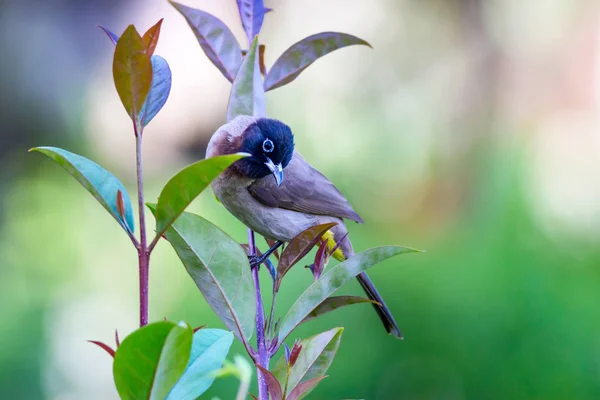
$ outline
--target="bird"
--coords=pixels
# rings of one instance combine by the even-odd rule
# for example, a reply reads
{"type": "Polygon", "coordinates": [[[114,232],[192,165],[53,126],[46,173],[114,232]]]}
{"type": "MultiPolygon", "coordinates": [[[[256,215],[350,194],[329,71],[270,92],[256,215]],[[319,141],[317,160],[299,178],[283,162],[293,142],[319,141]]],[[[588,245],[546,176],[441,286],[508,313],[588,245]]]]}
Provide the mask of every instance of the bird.
{"type": "MultiPolygon", "coordinates": [[[[206,158],[238,153],[248,153],[248,156],[233,163],[211,183],[216,198],[231,214],[249,228],[266,238],[278,243],[262,256],[259,265],[279,245],[286,243],[308,228],[325,223],[337,223],[323,236],[331,250],[337,245],[333,257],[340,261],[355,255],[344,220],[348,220],[363,223],[362,219],[332,182],[312,166],[295,150],[294,135],[290,127],[281,121],[270,118],[239,115],[216,130],[207,144],[206,158]]],[[[373,305],[387,332],[402,340],[402,334],[390,310],[366,273],[362,272],[357,278],[368,298],[374,301],[373,305]]]]}

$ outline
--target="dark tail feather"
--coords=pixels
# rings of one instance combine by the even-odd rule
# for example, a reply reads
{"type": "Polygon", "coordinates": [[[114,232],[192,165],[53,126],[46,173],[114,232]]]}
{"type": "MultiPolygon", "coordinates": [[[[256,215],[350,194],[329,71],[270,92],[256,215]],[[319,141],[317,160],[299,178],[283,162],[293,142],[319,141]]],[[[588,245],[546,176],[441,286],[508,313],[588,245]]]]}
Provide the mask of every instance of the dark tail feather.
{"type": "Polygon", "coordinates": [[[389,309],[388,308],[372,282],[365,272],[363,272],[356,277],[370,300],[378,302],[381,306],[375,304],[373,305],[383,324],[388,333],[393,335],[403,340],[402,334],[389,309]]]}

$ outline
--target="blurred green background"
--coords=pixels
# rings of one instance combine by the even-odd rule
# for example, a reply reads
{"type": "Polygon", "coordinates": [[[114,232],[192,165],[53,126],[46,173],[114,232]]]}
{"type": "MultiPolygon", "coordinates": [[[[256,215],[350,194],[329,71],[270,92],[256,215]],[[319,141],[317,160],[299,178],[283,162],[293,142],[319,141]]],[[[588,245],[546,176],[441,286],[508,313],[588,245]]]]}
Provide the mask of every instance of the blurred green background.
{"type": "MultiPolygon", "coordinates": [[[[292,43],[320,31],[343,31],[366,39],[374,46],[343,49],[318,61],[289,86],[268,93],[268,114],[289,123],[296,134],[297,149],[343,191],[367,223],[349,225],[356,250],[386,244],[400,244],[427,250],[424,254],[400,256],[372,269],[370,274],[394,313],[407,339],[401,342],[386,336],[372,308],[360,305],[340,310],[297,330],[301,338],[335,326],[345,326],[341,347],[329,374],[310,399],[600,399],[600,180],[600,3],[586,0],[352,0],[271,0],[262,35],[268,66],[292,43]]],[[[145,132],[146,198],[153,201],[168,178],[183,166],[203,157],[208,137],[224,122],[229,84],[204,56],[184,19],[165,1],[81,0],[6,0],[0,3],[0,238],[0,399],[104,400],[117,398],[111,378],[111,359],[86,339],[112,341],[115,327],[123,336],[135,329],[138,312],[136,255],[123,231],[77,183],[49,161],[26,150],[36,144],[64,147],[97,161],[118,175],[134,195],[134,137],[111,80],[112,46],[96,24],[121,32],[132,22],[142,31],[165,17],[158,53],[168,59],[174,75],[170,101],[145,132]]],[[[167,243],[159,244],[151,265],[151,319],[184,319],[194,325],[220,326],[167,243]]],[[[246,229],[225,212],[208,190],[190,208],[213,221],[242,242],[246,229]]],[[[183,3],[210,12],[225,21],[243,43],[235,1],[189,0],[183,3]]],[[[279,310],[284,310],[312,279],[305,269],[295,268],[284,281],[279,310]]],[[[224,378],[205,397],[233,398],[238,383],[224,378]]],[[[344,292],[360,294],[359,285],[351,284],[344,292]]],[[[237,344],[230,355],[244,352],[237,344]]]]}

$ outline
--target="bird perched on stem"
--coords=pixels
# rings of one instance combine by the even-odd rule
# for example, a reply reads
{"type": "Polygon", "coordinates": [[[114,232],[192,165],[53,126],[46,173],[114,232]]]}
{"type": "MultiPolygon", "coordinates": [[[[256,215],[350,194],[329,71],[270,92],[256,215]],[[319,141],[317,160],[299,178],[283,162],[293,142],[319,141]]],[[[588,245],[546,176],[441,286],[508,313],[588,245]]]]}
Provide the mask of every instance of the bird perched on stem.
{"type": "MultiPolygon", "coordinates": [[[[362,219],[353,209],[347,200],[327,178],[311,166],[294,148],[294,137],[289,127],[278,120],[245,116],[239,116],[215,131],[208,145],[207,157],[244,152],[252,155],[234,163],[211,183],[215,194],[228,211],[248,227],[268,239],[276,240],[280,244],[289,241],[303,231],[313,226],[331,222],[337,223],[325,236],[331,249],[337,241],[341,241],[333,256],[341,262],[354,254],[343,219],[347,219],[362,223],[362,219]]],[[[401,338],[401,333],[390,311],[368,276],[364,271],[357,278],[368,297],[378,303],[374,306],[388,333],[401,338]]]]}

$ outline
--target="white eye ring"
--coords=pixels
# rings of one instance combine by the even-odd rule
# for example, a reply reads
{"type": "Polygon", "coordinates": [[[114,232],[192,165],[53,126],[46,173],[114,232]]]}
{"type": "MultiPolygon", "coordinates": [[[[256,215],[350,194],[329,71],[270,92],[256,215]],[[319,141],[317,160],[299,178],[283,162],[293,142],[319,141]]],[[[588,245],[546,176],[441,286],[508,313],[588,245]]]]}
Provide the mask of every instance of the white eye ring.
{"type": "Polygon", "coordinates": [[[263,143],[262,148],[264,152],[269,153],[273,152],[273,151],[275,147],[273,143],[269,138],[265,139],[263,143]]]}

